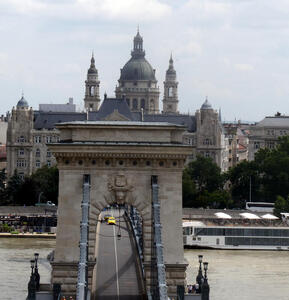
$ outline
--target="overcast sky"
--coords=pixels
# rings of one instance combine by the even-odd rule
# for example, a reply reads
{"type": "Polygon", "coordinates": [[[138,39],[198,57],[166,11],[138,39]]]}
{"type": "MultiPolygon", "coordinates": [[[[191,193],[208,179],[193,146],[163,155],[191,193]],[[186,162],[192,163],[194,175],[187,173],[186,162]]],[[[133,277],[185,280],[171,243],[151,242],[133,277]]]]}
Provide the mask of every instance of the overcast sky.
{"type": "Polygon", "coordinates": [[[0,0],[0,80],[1,114],[11,109],[20,98],[23,89],[26,99],[33,108],[37,109],[39,103],[64,103],[71,96],[80,107],[83,103],[84,91],[84,83],[91,56],[93,50],[101,84],[101,97],[106,91],[109,97],[114,95],[114,90],[120,75],[120,70],[129,58],[138,23],[144,40],[144,47],[147,59],[155,69],[162,97],[165,72],[168,67],[169,56],[172,51],[179,84],[179,111],[194,113],[201,105],[207,96],[212,105],[216,109],[222,108],[222,117],[226,120],[240,120],[259,121],[265,116],[274,115],[277,111],[288,115],[289,85],[289,0],[283,0],[176,0],[0,0]]]}

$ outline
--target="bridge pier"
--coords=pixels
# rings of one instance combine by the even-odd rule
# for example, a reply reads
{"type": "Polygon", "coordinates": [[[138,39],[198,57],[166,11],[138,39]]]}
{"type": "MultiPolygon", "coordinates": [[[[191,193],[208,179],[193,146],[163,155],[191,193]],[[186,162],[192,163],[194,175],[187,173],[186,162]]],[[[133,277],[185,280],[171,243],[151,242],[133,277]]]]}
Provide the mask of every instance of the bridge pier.
{"type": "Polygon", "coordinates": [[[48,145],[57,160],[59,171],[59,193],[58,222],[55,255],[52,264],[52,283],[60,283],[63,291],[69,293],[76,293],[77,273],[80,253],[79,248],[83,175],[90,175],[89,233],[88,240],[88,281],[90,290],[93,282],[97,280],[95,276],[96,261],[102,260],[97,255],[97,225],[100,212],[108,205],[114,203],[132,205],[137,209],[142,218],[143,248],[143,258],[145,278],[145,283],[148,289],[152,283],[153,275],[151,271],[153,234],[152,209],[152,195],[151,176],[157,176],[159,188],[158,194],[160,211],[160,219],[163,248],[163,259],[169,296],[176,296],[177,285],[184,285],[186,265],[184,258],[182,231],[182,172],[187,157],[191,152],[190,146],[182,145],[182,134],[185,129],[181,126],[161,123],[129,122],[73,122],[56,125],[60,130],[60,143],[48,145]]]}

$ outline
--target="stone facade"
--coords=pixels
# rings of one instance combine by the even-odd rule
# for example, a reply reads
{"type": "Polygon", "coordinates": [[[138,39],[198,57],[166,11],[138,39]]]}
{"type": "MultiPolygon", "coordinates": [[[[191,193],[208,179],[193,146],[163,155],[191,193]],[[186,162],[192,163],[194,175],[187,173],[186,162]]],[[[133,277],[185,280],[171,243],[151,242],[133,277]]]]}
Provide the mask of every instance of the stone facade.
{"type": "Polygon", "coordinates": [[[195,137],[196,143],[196,152],[206,157],[210,157],[221,169],[222,171],[226,171],[228,168],[228,156],[227,149],[226,145],[227,141],[224,134],[222,125],[219,119],[219,115],[217,111],[213,109],[207,98],[200,110],[196,111],[196,120],[198,131],[197,129],[195,137]]]}
{"type": "Polygon", "coordinates": [[[255,154],[260,148],[267,148],[271,149],[275,148],[278,143],[279,137],[289,136],[289,116],[283,116],[278,113],[274,116],[270,117],[266,117],[255,125],[250,126],[249,131],[250,129],[249,140],[249,161],[254,160],[255,154]]]}
{"type": "Polygon", "coordinates": [[[228,123],[224,124],[225,136],[227,138],[228,144],[228,167],[234,167],[240,162],[244,160],[248,160],[248,152],[249,140],[248,135],[249,133],[247,129],[248,125],[249,124],[242,124],[240,122],[236,123],[228,123]]]}
{"type": "Polygon", "coordinates": [[[7,135],[7,173],[8,177],[12,176],[16,169],[21,178],[23,178],[31,174],[44,165],[52,166],[56,164],[56,160],[47,146],[47,143],[56,142],[59,140],[59,131],[55,128],[51,130],[46,130],[44,129],[38,130],[34,128],[34,118],[35,116],[33,110],[27,106],[17,105],[15,109],[13,107],[11,116],[8,122],[7,135]]]}
{"type": "Polygon", "coordinates": [[[102,209],[108,205],[120,201],[136,207],[142,217],[143,225],[143,246],[146,286],[150,287],[150,271],[152,235],[152,222],[151,175],[158,175],[159,193],[159,198],[161,209],[162,239],[164,248],[164,259],[168,281],[169,295],[176,295],[176,284],[184,285],[186,265],[184,258],[182,235],[182,171],[187,157],[191,152],[191,147],[182,144],[182,135],[184,128],[180,126],[160,123],[126,122],[82,122],[59,124],[61,143],[53,144],[49,146],[57,160],[60,181],[58,215],[59,219],[52,277],[52,283],[61,283],[64,292],[74,293],[77,275],[75,267],[79,259],[79,248],[82,190],[83,174],[90,174],[91,182],[90,200],[89,261],[91,267],[89,272],[91,288],[94,279],[92,275],[96,260],[96,234],[98,217],[102,209]]]}

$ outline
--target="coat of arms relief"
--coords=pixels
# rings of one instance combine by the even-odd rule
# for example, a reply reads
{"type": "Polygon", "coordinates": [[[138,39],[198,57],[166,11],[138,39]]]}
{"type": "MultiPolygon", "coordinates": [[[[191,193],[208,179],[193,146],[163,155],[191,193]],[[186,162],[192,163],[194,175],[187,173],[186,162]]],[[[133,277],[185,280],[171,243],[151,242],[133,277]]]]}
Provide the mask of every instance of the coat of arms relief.
{"type": "Polygon", "coordinates": [[[132,193],[134,188],[133,187],[129,182],[125,175],[121,174],[109,177],[108,182],[108,193],[106,197],[106,200],[110,203],[124,204],[125,203],[131,204],[133,202],[134,198],[133,193],[132,193]]]}

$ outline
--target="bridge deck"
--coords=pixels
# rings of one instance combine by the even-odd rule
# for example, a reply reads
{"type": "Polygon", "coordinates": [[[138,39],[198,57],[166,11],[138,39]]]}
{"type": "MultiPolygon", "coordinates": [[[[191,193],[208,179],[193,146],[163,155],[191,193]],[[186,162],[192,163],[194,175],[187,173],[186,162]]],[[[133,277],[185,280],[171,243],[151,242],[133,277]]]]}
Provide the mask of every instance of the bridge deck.
{"type": "Polygon", "coordinates": [[[96,300],[125,300],[123,299],[131,300],[142,299],[140,289],[140,285],[138,280],[136,263],[135,250],[129,235],[128,228],[123,216],[119,217],[119,213],[116,209],[101,214],[105,214],[109,213],[117,219],[117,225],[109,225],[105,223],[100,224],[99,237],[97,273],[96,278],[96,300]],[[119,223],[120,220],[120,228],[121,238],[118,238],[119,223]]]}

